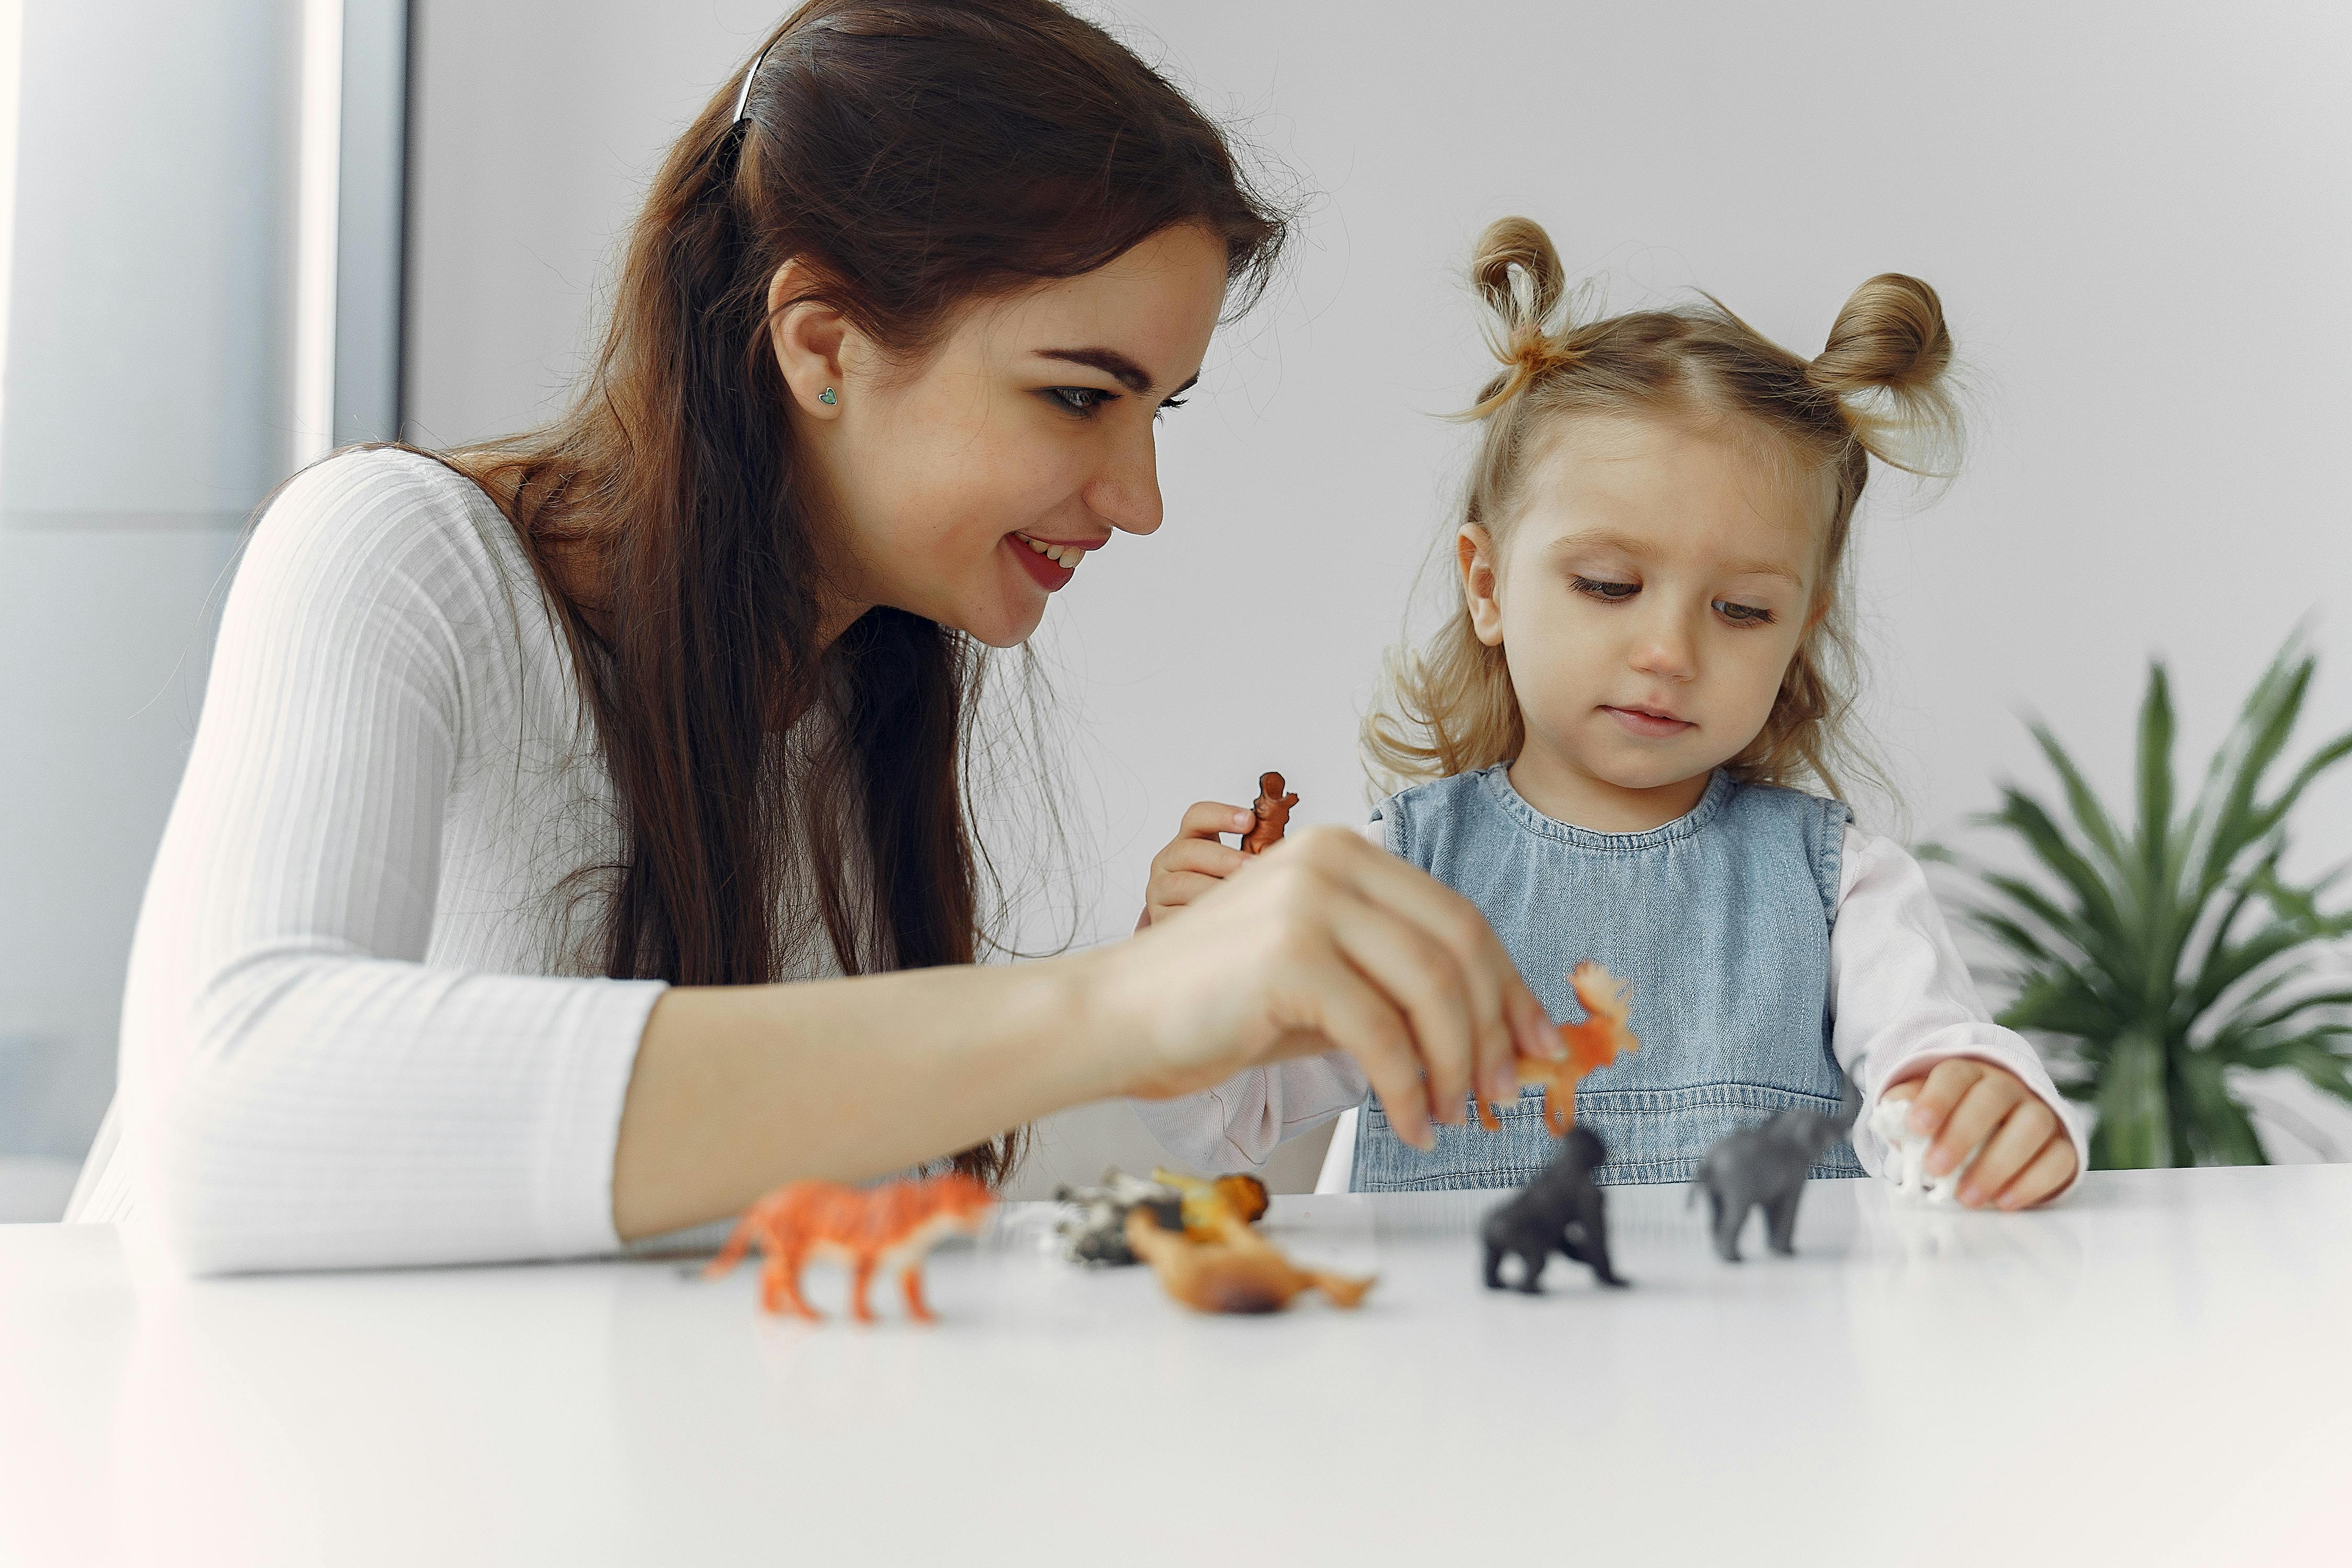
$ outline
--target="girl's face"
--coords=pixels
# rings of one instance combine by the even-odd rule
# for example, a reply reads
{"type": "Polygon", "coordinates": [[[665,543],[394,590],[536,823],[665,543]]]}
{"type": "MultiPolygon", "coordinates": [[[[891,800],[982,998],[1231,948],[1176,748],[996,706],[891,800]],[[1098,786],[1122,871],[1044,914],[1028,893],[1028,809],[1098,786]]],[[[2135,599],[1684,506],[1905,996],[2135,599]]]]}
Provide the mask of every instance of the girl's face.
{"type": "MultiPolygon", "coordinates": [[[[935,352],[915,367],[894,364],[832,310],[806,304],[777,312],[772,334],[788,384],[798,448],[811,458],[830,530],[831,636],[874,605],[888,605],[961,629],[992,647],[1020,644],[1039,626],[1048,596],[1070,584],[1086,555],[1121,533],[1150,534],[1161,522],[1154,422],[1194,381],[1222,308],[1227,274],[1224,245],[1203,228],[1185,225],[1155,235],[1096,271],[967,309],[935,352]]],[[[789,299],[796,286],[790,266],[779,272],[771,299],[789,299]]]]}
{"type": "Polygon", "coordinates": [[[1499,554],[1485,530],[1465,527],[1457,543],[1467,606],[1481,642],[1504,647],[1528,736],[1512,781],[1540,809],[1613,831],[1670,820],[1696,803],[1712,769],[1741,752],[1761,731],[1813,610],[1821,551],[1818,496],[1806,494],[1737,443],[1671,418],[1578,415],[1561,418],[1536,456],[1499,554]]]}

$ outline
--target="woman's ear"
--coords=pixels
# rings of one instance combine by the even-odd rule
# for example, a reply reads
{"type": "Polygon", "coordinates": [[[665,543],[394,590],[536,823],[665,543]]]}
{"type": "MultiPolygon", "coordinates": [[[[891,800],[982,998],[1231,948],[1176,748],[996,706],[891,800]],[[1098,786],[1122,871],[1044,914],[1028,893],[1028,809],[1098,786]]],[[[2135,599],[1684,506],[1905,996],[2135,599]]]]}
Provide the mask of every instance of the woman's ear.
{"type": "Polygon", "coordinates": [[[1494,542],[1486,529],[1475,525],[1464,525],[1457,533],[1456,552],[1465,606],[1475,636],[1482,644],[1490,647],[1500,646],[1503,635],[1494,542]]]}
{"type": "Polygon", "coordinates": [[[845,360],[856,357],[856,333],[838,310],[818,300],[795,297],[806,293],[812,279],[808,268],[797,259],[785,262],[772,277],[766,303],[770,341],[796,411],[811,418],[829,421],[840,416],[845,360]]]}

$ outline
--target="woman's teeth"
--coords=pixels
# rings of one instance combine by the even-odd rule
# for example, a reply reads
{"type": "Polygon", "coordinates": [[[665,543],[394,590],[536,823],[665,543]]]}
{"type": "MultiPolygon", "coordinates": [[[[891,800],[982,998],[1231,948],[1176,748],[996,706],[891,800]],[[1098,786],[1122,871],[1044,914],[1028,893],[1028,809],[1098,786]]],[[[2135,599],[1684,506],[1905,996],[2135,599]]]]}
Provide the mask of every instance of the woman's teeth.
{"type": "Polygon", "coordinates": [[[1085,553],[1084,550],[1076,546],[1059,546],[1036,540],[1024,534],[1014,536],[1033,550],[1055,563],[1067,569],[1075,569],[1080,563],[1085,553]]]}

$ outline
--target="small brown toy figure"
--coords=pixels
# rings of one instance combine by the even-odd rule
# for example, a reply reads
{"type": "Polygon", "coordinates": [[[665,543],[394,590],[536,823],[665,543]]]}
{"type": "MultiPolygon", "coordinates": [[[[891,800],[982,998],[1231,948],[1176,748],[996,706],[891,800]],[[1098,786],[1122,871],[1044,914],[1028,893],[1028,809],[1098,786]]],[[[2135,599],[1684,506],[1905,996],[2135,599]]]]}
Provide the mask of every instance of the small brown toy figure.
{"type": "MultiPolygon", "coordinates": [[[[1572,989],[1589,1016],[1583,1022],[1558,1026],[1569,1054],[1559,1061],[1518,1059],[1519,1085],[1542,1084],[1546,1089],[1544,1118],[1547,1128],[1554,1136],[1564,1136],[1573,1121],[1576,1083],[1591,1071],[1612,1063],[1621,1053],[1637,1050],[1639,1042],[1628,1026],[1630,984],[1615,980],[1601,964],[1589,960],[1578,964],[1571,975],[1572,989]]],[[[1483,1100],[1475,1107],[1481,1124],[1489,1131],[1497,1130],[1500,1122],[1483,1100]]]]}
{"type": "Polygon", "coordinates": [[[1264,1183],[1255,1175],[1233,1174],[1208,1180],[1188,1176],[1161,1167],[1154,1169],[1152,1180],[1182,1194],[1181,1221],[1185,1233],[1194,1240],[1213,1239],[1218,1233],[1220,1217],[1228,1214],[1244,1225],[1254,1224],[1268,1211],[1271,1198],[1264,1183]]]}
{"type": "Polygon", "coordinates": [[[953,1173],[933,1179],[895,1182],[867,1191],[818,1180],[791,1183],[763,1196],[748,1208],[718,1257],[704,1269],[704,1278],[717,1278],[734,1268],[755,1241],[765,1254],[761,1304],[770,1314],[788,1310],[806,1320],[822,1320],[799,1292],[801,1267],[811,1256],[833,1258],[853,1268],[852,1312],[859,1322],[875,1321],[866,1294],[876,1268],[887,1266],[899,1276],[908,1317],[922,1323],[935,1321],[921,1295],[921,1267],[928,1251],[949,1234],[973,1234],[996,1199],[982,1184],[966,1174],[953,1173]]]}
{"type": "Polygon", "coordinates": [[[1239,846],[1244,853],[1260,855],[1282,838],[1291,809],[1298,803],[1299,795],[1286,793],[1284,776],[1276,771],[1261,774],[1259,796],[1251,807],[1256,821],[1244,836],[1239,846]]]}
{"type": "Polygon", "coordinates": [[[1337,1308],[1354,1309],[1375,1281],[1300,1269],[1231,1213],[1219,1215],[1216,1239],[1201,1242],[1162,1227],[1150,1207],[1137,1207],[1127,1215],[1126,1235],[1132,1252],[1151,1265],[1167,1294],[1192,1310],[1211,1313],[1265,1313],[1281,1310],[1307,1289],[1320,1289],[1337,1308]]]}

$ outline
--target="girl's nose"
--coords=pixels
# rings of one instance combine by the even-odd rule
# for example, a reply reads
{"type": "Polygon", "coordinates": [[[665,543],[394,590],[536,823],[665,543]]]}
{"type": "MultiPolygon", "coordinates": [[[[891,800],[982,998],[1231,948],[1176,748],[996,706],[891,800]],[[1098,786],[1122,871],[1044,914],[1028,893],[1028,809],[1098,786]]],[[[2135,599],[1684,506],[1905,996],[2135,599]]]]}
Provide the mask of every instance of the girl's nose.
{"type": "Polygon", "coordinates": [[[1150,534],[1160,525],[1163,515],[1162,499],[1157,477],[1156,446],[1148,427],[1138,436],[1123,441],[1105,456],[1102,467],[1085,489],[1084,499],[1090,510],[1117,530],[1137,534],[1150,534]]]}
{"type": "Polygon", "coordinates": [[[1638,672],[1661,679],[1687,682],[1696,674],[1696,642],[1681,616],[1663,614],[1644,622],[1640,627],[1631,663],[1638,672]]]}

